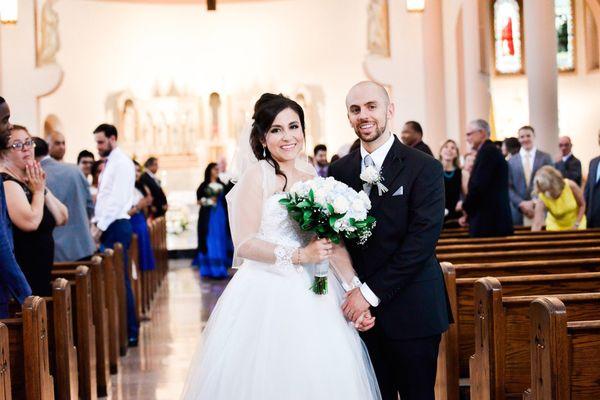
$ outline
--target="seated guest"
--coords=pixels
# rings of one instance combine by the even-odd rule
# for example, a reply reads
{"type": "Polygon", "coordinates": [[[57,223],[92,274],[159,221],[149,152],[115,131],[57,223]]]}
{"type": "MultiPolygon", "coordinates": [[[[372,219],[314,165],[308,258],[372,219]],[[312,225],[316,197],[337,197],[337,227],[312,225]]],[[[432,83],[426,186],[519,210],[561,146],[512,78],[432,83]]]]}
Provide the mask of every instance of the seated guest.
{"type": "Polygon", "coordinates": [[[150,208],[150,212],[149,216],[156,218],[164,216],[168,208],[168,204],[166,196],[161,186],[161,182],[157,175],[159,166],[157,157],[149,157],[144,164],[145,170],[140,179],[143,184],[149,189],[153,199],[153,202],[150,208]]]}
{"type": "Polygon", "coordinates": [[[545,217],[546,230],[551,231],[578,229],[586,229],[585,204],[584,196],[582,190],[574,181],[564,178],[558,170],[551,166],[544,166],[538,170],[534,179],[534,192],[539,196],[536,200],[535,215],[532,227],[532,231],[540,231],[543,226],[545,217]]]}
{"type": "Polygon", "coordinates": [[[228,267],[232,266],[233,246],[228,221],[226,201],[225,200],[226,190],[219,178],[219,170],[216,163],[210,163],[205,170],[204,180],[197,189],[197,198],[200,208],[198,222],[198,253],[191,264],[199,267],[201,277],[221,279],[228,277],[228,267]]]}
{"type": "MultiPolygon", "coordinates": [[[[4,187],[1,175],[0,178],[0,264],[3,268],[0,268],[0,318],[9,318],[9,303],[12,297],[22,304],[27,296],[31,296],[31,289],[24,275],[15,258],[11,223],[8,215],[4,187]]],[[[0,97],[0,143],[4,144],[8,143],[12,126],[9,121],[10,115],[10,110],[8,104],[4,98],[0,97]]]]}
{"type": "Polygon", "coordinates": [[[46,173],[46,185],[60,202],[64,204],[69,211],[69,219],[66,225],[55,229],[53,235],[55,244],[54,255],[54,262],[77,261],[89,260],[96,250],[95,244],[90,231],[90,220],[93,215],[94,208],[88,182],[76,165],[60,162],[49,156],[49,147],[43,139],[35,137],[35,157],[46,173]]]}
{"type": "Polygon", "coordinates": [[[581,186],[582,182],[582,169],[580,160],[575,157],[572,153],[572,146],[571,139],[567,136],[562,136],[559,140],[560,159],[555,164],[556,169],[561,172],[562,176],[573,181],[578,185],[581,186]]]}
{"type": "Polygon", "coordinates": [[[404,144],[408,146],[419,150],[433,157],[433,154],[431,150],[428,145],[423,142],[423,130],[421,126],[418,122],[414,121],[409,121],[404,124],[401,133],[401,139],[404,144]]]}
{"type": "Polygon", "coordinates": [[[34,160],[34,142],[25,127],[14,125],[11,131],[10,139],[6,142],[0,144],[2,163],[0,174],[4,181],[8,213],[13,225],[15,256],[25,275],[31,287],[33,295],[44,296],[51,296],[51,272],[53,263],[54,251],[53,231],[56,225],[61,226],[67,222],[68,214],[67,208],[45,187],[46,179],[45,173],[39,164],[34,160]]]}
{"type": "Polygon", "coordinates": [[[91,176],[92,170],[92,166],[95,161],[94,154],[87,150],[83,150],[78,154],[77,161],[77,165],[85,177],[89,181],[91,176]]]}
{"type": "Polygon", "coordinates": [[[142,175],[142,169],[140,164],[136,161],[134,161],[135,166],[136,178],[133,200],[133,206],[129,212],[133,233],[137,234],[138,240],[139,267],[141,271],[149,271],[155,269],[155,261],[151,245],[146,216],[150,211],[153,199],[149,189],[144,185],[141,179],[142,175]]]}
{"type": "Polygon", "coordinates": [[[447,211],[444,222],[445,227],[458,224],[458,220],[462,215],[461,211],[456,210],[462,194],[461,186],[462,182],[462,172],[459,166],[459,152],[457,144],[454,140],[448,139],[441,147],[439,155],[439,159],[443,166],[444,170],[445,202],[445,207],[447,211]]]}
{"type": "Polygon", "coordinates": [[[318,175],[322,177],[327,177],[328,175],[329,163],[327,157],[327,148],[324,144],[320,144],[314,147],[314,158],[316,170],[318,175]]]}
{"type": "Polygon", "coordinates": [[[473,149],[478,151],[469,181],[468,192],[462,206],[467,216],[461,218],[462,225],[468,221],[469,227],[469,233],[471,237],[486,237],[511,235],[513,231],[508,193],[508,165],[501,152],[490,139],[490,126],[485,120],[474,120],[467,127],[466,139],[473,149]]]}
{"type": "MultiPolygon", "coordinates": [[[[596,228],[600,227],[600,156],[591,160],[588,171],[588,177],[585,188],[585,197],[587,208],[586,217],[587,215],[587,226],[591,228],[596,228]]],[[[600,132],[598,132],[598,141],[600,145],[600,132]]]]}
{"type": "Polygon", "coordinates": [[[534,216],[534,201],[532,198],[533,182],[533,178],[538,170],[545,165],[554,165],[552,158],[549,154],[536,149],[535,138],[536,138],[534,128],[530,126],[524,126],[519,129],[518,135],[521,146],[521,150],[508,161],[509,171],[509,193],[511,204],[511,212],[514,225],[520,225],[531,226],[532,220],[534,216]]]}
{"type": "Polygon", "coordinates": [[[517,137],[510,137],[505,139],[502,143],[502,153],[507,161],[513,156],[519,152],[521,146],[517,137]]]}

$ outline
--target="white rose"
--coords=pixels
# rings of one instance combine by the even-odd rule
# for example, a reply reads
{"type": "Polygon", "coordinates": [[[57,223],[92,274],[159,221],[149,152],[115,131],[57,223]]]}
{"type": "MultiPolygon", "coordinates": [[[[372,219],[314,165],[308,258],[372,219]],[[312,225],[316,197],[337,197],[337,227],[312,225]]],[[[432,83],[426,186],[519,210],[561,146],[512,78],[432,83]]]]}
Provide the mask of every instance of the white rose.
{"type": "Polygon", "coordinates": [[[315,191],[314,192],[314,198],[316,203],[323,205],[325,205],[326,201],[326,191],[321,188],[319,188],[315,191]]]}
{"type": "Polygon", "coordinates": [[[359,199],[362,201],[366,210],[370,210],[371,208],[371,202],[369,197],[364,191],[360,191],[358,194],[359,199]]]}
{"type": "Polygon", "coordinates": [[[360,178],[365,182],[370,184],[374,184],[378,182],[380,180],[380,176],[378,171],[375,167],[371,166],[369,166],[360,174],[360,178]]]}
{"type": "Polygon", "coordinates": [[[360,212],[365,210],[365,205],[363,201],[359,197],[352,202],[352,210],[356,212],[360,212]]]}
{"type": "Polygon", "coordinates": [[[338,196],[333,203],[334,211],[339,214],[344,214],[348,211],[349,207],[349,203],[346,199],[346,198],[342,196],[338,196]]]}

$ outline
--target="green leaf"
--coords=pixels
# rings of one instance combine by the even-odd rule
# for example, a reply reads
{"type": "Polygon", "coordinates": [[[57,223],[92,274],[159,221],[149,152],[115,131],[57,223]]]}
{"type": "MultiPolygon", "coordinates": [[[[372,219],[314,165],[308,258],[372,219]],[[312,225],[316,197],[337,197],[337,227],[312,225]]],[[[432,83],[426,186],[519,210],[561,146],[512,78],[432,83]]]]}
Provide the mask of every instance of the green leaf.
{"type": "Polygon", "coordinates": [[[298,206],[296,207],[303,208],[311,207],[312,205],[309,201],[305,200],[304,200],[296,205],[298,206]]]}
{"type": "Polygon", "coordinates": [[[334,208],[331,204],[327,204],[327,208],[329,212],[331,215],[335,214],[334,208]]]}
{"type": "Polygon", "coordinates": [[[309,192],[309,198],[311,203],[314,203],[314,193],[313,189],[310,189],[309,192]]]}

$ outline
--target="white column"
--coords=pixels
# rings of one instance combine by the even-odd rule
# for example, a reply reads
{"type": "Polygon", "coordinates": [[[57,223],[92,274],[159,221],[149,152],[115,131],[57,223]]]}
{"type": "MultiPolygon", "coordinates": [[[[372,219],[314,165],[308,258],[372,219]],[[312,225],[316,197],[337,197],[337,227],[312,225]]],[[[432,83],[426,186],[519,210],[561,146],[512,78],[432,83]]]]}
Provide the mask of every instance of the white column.
{"type": "Polygon", "coordinates": [[[536,129],[537,144],[540,149],[555,154],[558,144],[558,114],[557,81],[558,76],[556,56],[557,50],[557,43],[555,27],[555,17],[554,2],[546,0],[526,0],[524,4],[525,68],[528,80],[529,112],[529,123],[536,129]]]}

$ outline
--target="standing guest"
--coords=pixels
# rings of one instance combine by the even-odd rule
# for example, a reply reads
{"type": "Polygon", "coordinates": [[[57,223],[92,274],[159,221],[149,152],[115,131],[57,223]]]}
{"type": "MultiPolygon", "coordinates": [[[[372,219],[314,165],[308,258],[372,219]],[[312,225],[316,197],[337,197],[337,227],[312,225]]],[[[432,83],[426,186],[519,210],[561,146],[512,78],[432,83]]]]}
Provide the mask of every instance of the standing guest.
{"type": "Polygon", "coordinates": [[[155,260],[151,246],[150,238],[146,216],[149,212],[153,201],[149,188],[144,185],[141,179],[143,175],[141,165],[134,160],[136,177],[135,188],[133,196],[133,205],[129,212],[133,233],[137,234],[138,238],[139,268],[143,271],[155,270],[155,260]]]}
{"type": "Polygon", "coordinates": [[[471,237],[482,237],[505,236],[513,234],[508,189],[508,170],[507,163],[501,153],[490,139],[490,128],[487,122],[481,119],[470,122],[467,128],[466,139],[469,144],[477,153],[469,181],[468,192],[462,206],[467,216],[461,218],[462,225],[468,221],[469,227],[469,233],[471,237]]]}
{"type": "MultiPolygon", "coordinates": [[[[0,174],[0,264],[3,268],[0,268],[0,318],[9,318],[8,304],[12,298],[16,299],[21,305],[26,297],[31,295],[31,288],[15,258],[12,229],[11,222],[8,215],[4,187],[0,174]]],[[[12,126],[9,121],[10,117],[10,110],[8,104],[4,98],[0,97],[0,148],[4,149],[9,141],[12,126]]]]}
{"type": "Polygon", "coordinates": [[[197,200],[200,207],[198,221],[198,252],[192,264],[199,267],[201,277],[220,279],[228,277],[228,267],[232,265],[233,246],[229,229],[225,196],[225,187],[219,179],[219,170],[216,163],[210,163],[205,170],[204,180],[197,189],[197,200]]]}
{"type": "Polygon", "coordinates": [[[85,178],[89,181],[92,174],[92,167],[95,161],[94,154],[87,150],[83,150],[78,154],[77,161],[77,165],[83,174],[85,178]]]}
{"type": "Polygon", "coordinates": [[[580,160],[575,157],[572,153],[572,143],[570,137],[566,136],[559,137],[559,146],[560,154],[559,159],[555,164],[556,169],[561,172],[562,176],[573,181],[578,185],[581,186],[582,182],[582,168],[580,160]]]}
{"type": "Polygon", "coordinates": [[[104,169],[105,164],[105,160],[98,160],[93,163],[91,171],[92,181],[90,185],[90,192],[92,196],[92,200],[95,205],[98,192],[99,182],[99,178],[104,169]]]}
{"type": "MultiPolygon", "coordinates": [[[[101,243],[101,247],[113,249],[116,242],[122,243],[124,250],[124,269],[129,265],[127,255],[131,243],[132,231],[129,212],[133,203],[133,197],[135,182],[135,173],[133,161],[118,147],[118,131],[113,125],[101,124],[93,131],[99,155],[106,158],[104,170],[99,178],[99,186],[96,200],[92,231],[94,238],[101,243]]],[[[139,330],[132,288],[128,272],[124,276],[126,291],[128,338],[130,346],[135,347],[138,343],[138,334],[139,330]]]]}
{"type": "MultiPolygon", "coordinates": [[[[477,155],[476,151],[471,151],[465,155],[464,164],[462,171],[462,180],[461,185],[463,196],[465,196],[468,192],[468,186],[470,178],[477,155]]],[[[462,201],[461,204],[462,206],[462,201]]]]}
{"type": "MultiPolygon", "coordinates": [[[[588,171],[588,177],[585,189],[585,198],[587,206],[587,210],[586,214],[587,218],[587,226],[591,228],[596,228],[600,227],[600,156],[591,160],[588,171]]],[[[598,133],[598,141],[600,145],[600,130],[598,133]]]]}
{"type": "Polygon", "coordinates": [[[316,168],[318,175],[324,178],[328,176],[329,164],[327,157],[327,148],[324,144],[320,144],[314,147],[314,160],[316,168]]]}
{"type": "Polygon", "coordinates": [[[63,134],[59,132],[55,131],[48,136],[47,141],[49,148],[49,153],[51,157],[57,161],[62,162],[66,151],[66,147],[65,138],[63,134]]]}
{"type": "Polygon", "coordinates": [[[46,184],[59,201],[63,203],[69,211],[69,219],[66,225],[53,230],[53,235],[55,244],[54,251],[54,261],[57,262],[90,260],[96,249],[90,230],[90,220],[93,215],[94,208],[89,188],[89,184],[77,166],[63,162],[59,162],[49,156],[49,146],[43,139],[35,137],[35,158],[40,164],[46,174],[46,184]]]}
{"type": "Polygon", "coordinates": [[[25,276],[31,287],[33,295],[42,296],[51,296],[51,272],[53,263],[54,249],[53,229],[57,226],[62,226],[67,222],[68,214],[67,208],[46,188],[46,174],[34,158],[34,142],[27,129],[21,126],[13,125],[9,141],[2,144],[2,164],[0,172],[4,181],[8,213],[13,225],[15,256],[25,276]]]}
{"type": "Polygon", "coordinates": [[[532,220],[534,216],[534,201],[532,198],[533,182],[533,178],[538,170],[545,165],[554,165],[551,157],[549,154],[536,149],[534,128],[530,126],[524,126],[519,129],[518,135],[521,146],[519,153],[510,158],[508,162],[509,168],[509,193],[511,204],[512,221],[514,225],[520,225],[531,226],[532,220]]]}
{"type": "Polygon", "coordinates": [[[534,193],[539,196],[536,200],[534,220],[532,226],[532,231],[541,231],[545,220],[546,230],[551,231],[578,229],[586,229],[585,204],[584,196],[580,187],[573,181],[563,177],[559,171],[551,166],[544,166],[538,170],[534,179],[534,193]]]}
{"type": "Polygon", "coordinates": [[[433,157],[433,154],[429,146],[423,142],[423,130],[421,126],[418,122],[414,121],[409,121],[404,124],[401,133],[401,139],[404,144],[419,150],[433,157]]]}
{"type": "Polygon", "coordinates": [[[141,182],[149,189],[153,199],[153,202],[150,208],[150,216],[153,218],[164,216],[168,208],[168,204],[166,196],[161,186],[161,182],[157,175],[159,167],[158,159],[155,157],[149,157],[144,164],[145,170],[141,177],[141,182]]]}
{"type": "Polygon", "coordinates": [[[502,143],[502,153],[507,161],[513,156],[519,152],[521,147],[520,142],[519,144],[519,139],[515,137],[510,137],[505,139],[502,143]]]}
{"type": "Polygon", "coordinates": [[[461,188],[462,182],[462,171],[459,165],[459,148],[454,140],[449,139],[445,141],[440,150],[439,155],[439,159],[442,164],[444,171],[445,203],[445,207],[447,211],[444,222],[446,228],[453,224],[456,225],[458,220],[463,214],[457,208],[461,199],[462,192],[461,188]]]}

